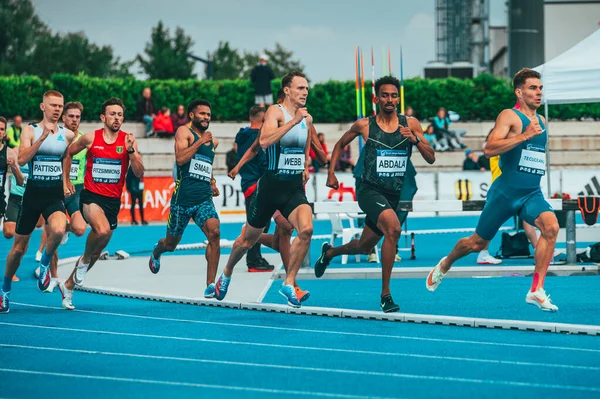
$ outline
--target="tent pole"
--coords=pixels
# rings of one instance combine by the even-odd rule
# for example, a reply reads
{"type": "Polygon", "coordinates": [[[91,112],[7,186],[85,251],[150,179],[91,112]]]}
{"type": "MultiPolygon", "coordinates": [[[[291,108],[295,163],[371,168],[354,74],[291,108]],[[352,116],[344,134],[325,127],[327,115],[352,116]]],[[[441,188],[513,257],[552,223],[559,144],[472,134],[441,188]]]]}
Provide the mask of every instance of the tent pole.
{"type": "Polygon", "coordinates": [[[547,136],[546,153],[547,175],[547,182],[548,198],[552,197],[551,185],[550,170],[550,142],[549,129],[548,104],[547,99],[545,102],[545,113],[546,125],[545,127],[547,136]]]}

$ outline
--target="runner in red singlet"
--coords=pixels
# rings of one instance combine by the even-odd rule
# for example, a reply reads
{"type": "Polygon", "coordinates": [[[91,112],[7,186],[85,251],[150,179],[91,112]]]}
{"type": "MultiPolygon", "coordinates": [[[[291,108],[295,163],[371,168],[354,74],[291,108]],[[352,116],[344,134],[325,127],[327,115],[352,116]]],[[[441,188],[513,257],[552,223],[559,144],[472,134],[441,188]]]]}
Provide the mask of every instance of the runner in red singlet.
{"type": "Polygon", "coordinates": [[[72,156],[87,148],[87,159],[84,180],[84,188],[80,195],[80,205],[81,213],[92,229],[87,238],[85,252],[77,262],[73,272],[62,288],[63,299],[62,304],[64,308],[70,310],[74,309],[72,302],[74,285],[82,285],[87,272],[95,263],[110,240],[113,231],[117,226],[117,217],[120,207],[120,199],[130,161],[135,176],[141,177],[145,171],[134,136],[120,130],[124,117],[125,108],[121,99],[111,98],[103,103],[100,118],[104,124],[104,128],[82,136],[70,146],[64,159],[64,185],[65,197],[74,194],[75,190],[68,177],[71,166],[72,156]]]}

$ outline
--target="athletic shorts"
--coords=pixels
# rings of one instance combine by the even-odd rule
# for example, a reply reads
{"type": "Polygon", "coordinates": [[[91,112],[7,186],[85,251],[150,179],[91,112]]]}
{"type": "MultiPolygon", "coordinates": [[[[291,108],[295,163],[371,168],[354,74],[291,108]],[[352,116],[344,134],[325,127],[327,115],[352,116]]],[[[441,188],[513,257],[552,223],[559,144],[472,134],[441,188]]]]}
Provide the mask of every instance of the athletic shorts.
{"type": "Polygon", "coordinates": [[[512,217],[516,215],[520,217],[530,225],[535,226],[535,221],[540,214],[544,212],[554,212],[550,204],[546,201],[540,188],[532,189],[520,189],[512,188],[504,184],[499,184],[497,179],[489,189],[485,205],[476,228],[476,233],[485,240],[491,240],[495,235],[503,224],[512,217]]]}
{"type": "Polygon", "coordinates": [[[309,205],[301,179],[294,181],[277,180],[265,175],[259,179],[255,198],[247,215],[247,221],[250,226],[263,229],[269,222],[277,210],[281,211],[282,216],[288,219],[290,214],[297,208],[304,204],[309,205]]]}
{"type": "MultiPolygon", "coordinates": [[[[251,195],[245,198],[245,205],[246,213],[249,214],[249,213],[252,208],[253,204],[256,200],[257,195],[257,191],[255,190],[251,195]]],[[[270,220],[264,228],[264,232],[267,233],[269,229],[270,225],[270,220]]],[[[274,213],[273,218],[277,217],[274,213]]],[[[276,211],[276,214],[280,212],[276,211]]]]}
{"type": "Polygon", "coordinates": [[[214,206],[213,199],[211,198],[197,205],[187,206],[179,205],[171,202],[170,209],[170,213],[168,218],[167,231],[171,236],[182,236],[190,220],[192,218],[198,227],[203,228],[207,220],[212,219],[220,220],[218,214],[214,206]]]}
{"type": "Polygon", "coordinates": [[[56,212],[65,212],[64,203],[64,196],[63,187],[36,187],[28,185],[25,190],[22,201],[16,227],[16,233],[20,235],[29,235],[35,228],[40,216],[43,216],[47,224],[50,216],[56,212]]]}
{"type": "Polygon", "coordinates": [[[272,94],[268,94],[266,95],[255,95],[255,104],[258,105],[260,104],[271,105],[273,104],[273,98],[272,94]]]}
{"type": "Polygon", "coordinates": [[[400,194],[393,194],[379,190],[373,186],[365,182],[361,182],[357,195],[358,204],[362,211],[366,214],[365,223],[373,232],[380,236],[384,235],[377,226],[379,216],[385,209],[392,209],[395,213],[400,200],[400,194]]]}
{"type": "Polygon", "coordinates": [[[87,220],[83,211],[83,205],[88,204],[96,204],[103,210],[106,218],[110,226],[110,230],[115,230],[118,225],[118,214],[120,210],[121,200],[118,198],[109,197],[94,193],[85,189],[83,189],[80,194],[80,210],[83,217],[87,224],[91,223],[87,220]]]}
{"type": "Polygon", "coordinates": [[[65,198],[64,203],[67,213],[71,218],[75,213],[80,211],[80,195],[83,188],[83,184],[79,185],[75,185],[75,193],[65,198]]]}
{"type": "Polygon", "coordinates": [[[8,202],[4,219],[5,222],[10,222],[17,223],[18,217],[22,203],[23,197],[15,194],[9,194],[8,202]]]}

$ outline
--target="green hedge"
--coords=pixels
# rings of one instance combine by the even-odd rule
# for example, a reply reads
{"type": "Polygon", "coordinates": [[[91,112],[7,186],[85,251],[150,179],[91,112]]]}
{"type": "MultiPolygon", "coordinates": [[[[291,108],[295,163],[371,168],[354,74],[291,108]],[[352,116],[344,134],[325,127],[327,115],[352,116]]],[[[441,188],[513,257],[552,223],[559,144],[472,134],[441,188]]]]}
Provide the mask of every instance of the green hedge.
{"type": "MultiPolygon", "coordinates": [[[[254,94],[251,86],[247,80],[208,81],[204,80],[157,80],[143,81],[132,79],[106,79],[58,74],[46,81],[34,76],[0,76],[0,114],[9,117],[19,113],[27,120],[34,120],[40,117],[39,105],[42,95],[46,90],[55,89],[63,93],[67,101],[81,101],[84,105],[84,120],[97,120],[102,102],[112,96],[122,98],[127,107],[126,113],[128,120],[134,117],[136,102],[145,86],[152,87],[154,103],[158,107],[167,106],[174,110],[178,104],[186,104],[194,98],[205,98],[213,104],[213,120],[224,121],[246,121],[248,109],[253,105],[254,94]]],[[[460,114],[462,120],[493,120],[502,109],[513,106],[515,100],[512,91],[506,81],[486,75],[482,75],[472,80],[446,79],[427,80],[418,78],[405,80],[405,92],[406,104],[413,106],[419,119],[426,119],[435,115],[438,107],[443,106],[460,114]]],[[[347,122],[356,119],[355,82],[328,81],[311,87],[308,103],[309,111],[317,123],[347,122]]],[[[551,117],[557,119],[600,118],[600,103],[550,106],[551,117]]],[[[365,82],[365,95],[368,115],[371,111],[371,82],[365,82]]],[[[272,81],[273,93],[277,92],[280,82],[272,81]]]]}

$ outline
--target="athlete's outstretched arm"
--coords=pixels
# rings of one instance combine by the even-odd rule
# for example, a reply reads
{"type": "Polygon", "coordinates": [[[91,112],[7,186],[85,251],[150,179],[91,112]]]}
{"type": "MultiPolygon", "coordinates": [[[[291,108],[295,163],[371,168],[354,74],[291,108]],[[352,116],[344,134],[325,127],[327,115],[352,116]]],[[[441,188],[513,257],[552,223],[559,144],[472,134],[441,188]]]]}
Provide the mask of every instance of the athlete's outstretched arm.
{"type": "Polygon", "coordinates": [[[190,161],[200,146],[212,140],[212,133],[206,131],[202,136],[202,137],[191,145],[189,145],[189,138],[191,134],[189,128],[186,126],[182,126],[177,129],[175,136],[175,147],[176,163],[180,166],[190,161]]]}
{"type": "Polygon", "coordinates": [[[260,148],[260,143],[259,139],[260,135],[260,130],[255,140],[251,146],[244,154],[235,166],[228,174],[231,179],[235,179],[235,178],[243,166],[257,155],[260,148]]]}
{"type": "Polygon", "coordinates": [[[28,125],[23,128],[21,136],[21,139],[18,156],[18,162],[20,166],[23,166],[29,162],[33,157],[48,134],[42,135],[34,144],[34,130],[32,126],[28,125]]]}
{"type": "Polygon", "coordinates": [[[265,119],[261,130],[260,141],[261,148],[266,148],[276,143],[291,129],[298,124],[302,122],[303,119],[308,117],[309,115],[305,107],[298,109],[295,116],[288,122],[284,124],[284,118],[283,111],[277,106],[274,105],[269,107],[265,115],[265,119]]]}
{"type": "Polygon", "coordinates": [[[311,124],[309,130],[310,135],[311,139],[310,141],[310,145],[316,155],[316,159],[321,166],[327,165],[327,155],[323,149],[319,140],[316,129],[313,124],[311,124]]]}
{"type": "MultiPolygon", "coordinates": [[[[90,148],[93,142],[94,137],[94,133],[87,133],[82,136],[77,140],[73,142],[66,148],[62,163],[63,182],[64,194],[67,196],[75,193],[75,189],[70,181],[70,171],[72,163],[72,157],[87,148],[88,149],[90,148]]],[[[85,167],[85,165],[80,165],[80,167],[85,167]]]]}
{"type": "Polygon", "coordinates": [[[366,143],[368,136],[368,118],[364,118],[355,122],[351,127],[340,139],[335,145],[330,160],[330,166],[328,172],[327,186],[335,189],[340,188],[332,166],[335,165],[341,155],[343,148],[348,145],[357,137],[361,134],[366,143]]]}
{"type": "Polygon", "coordinates": [[[129,159],[132,170],[135,176],[139,178],[143,176],[145,169],[143,163],[142,157],[138,149],[137,141],[133,135],[134,134],[127,134],[126,138],[126,142],[127,150],[129,154],[129,159]],[[136,151],[129,153],[132,149],[136,151]]]}
{"type": "Polygon", "coordinates": [[[312,137],[311,130],[314,129],[312,122],[312,117],[306,117],[307,128],[308,127],[307,137],[304,149],[305,149],[305,158],[303,176],[303,184],[306,184],[310,177],[309,168],[311,163],[310,152],[312,137]]]}
{"type": "Polygon", "coordinates": [[[414,135],[418,138],[420,142],[416,146],[420,153],[427,163],[432,164],[435,162],[435,152],[428,141],[425,137],[423,133],[422,128],[420,124],[417,119],[413,118],[407,118],[408,125],[414,135]]]}
{"type": "Polygon", "coordinates": [[[15,177],[18,186],[24,186],[24,178],[18,166],[18,156],[15,150],[8,148],[7,151],[7,161],[12,173],[15,177]]]}
{"type": "Polygon", "coordinates": [[[484,151],[484,155],[489,158],[498,155],[502,154],[514,148],[520,144],[542,133],[543,132],[536,119],[529,124],[525,131],[521,134],[517,134],[511,137],[508,136],[512,129],[520,125],[520,119],[513,111],[508,109],[501,112],[496,121],[494,128],[487,141],[484,151]]]}

